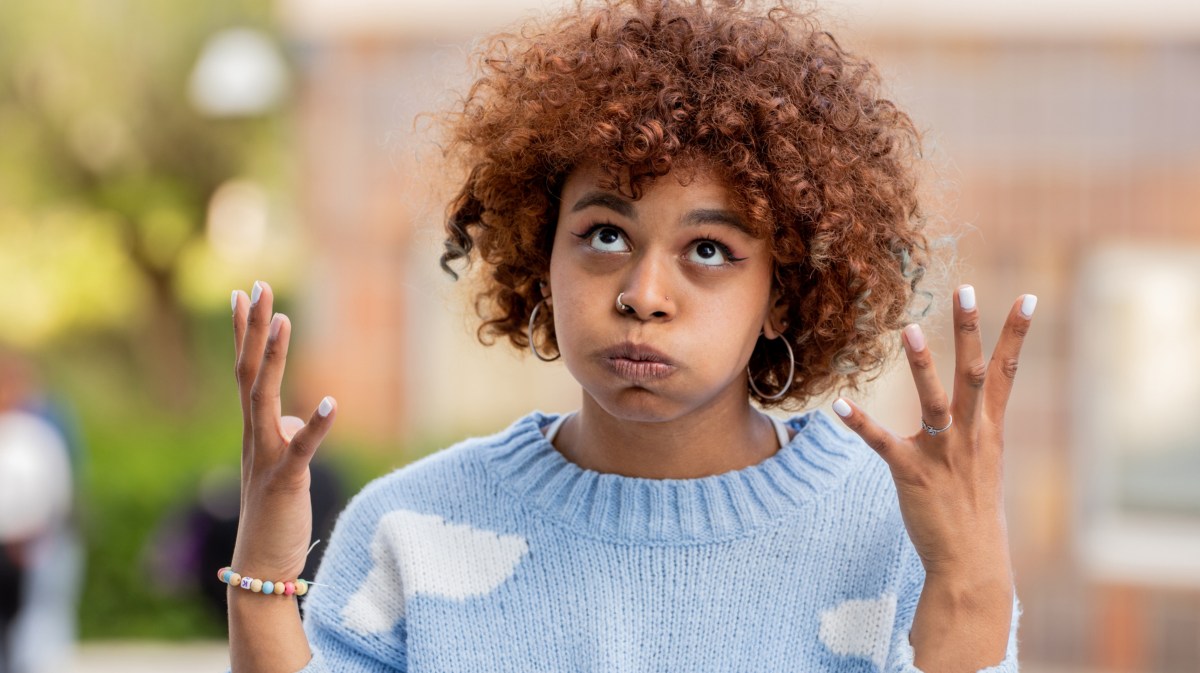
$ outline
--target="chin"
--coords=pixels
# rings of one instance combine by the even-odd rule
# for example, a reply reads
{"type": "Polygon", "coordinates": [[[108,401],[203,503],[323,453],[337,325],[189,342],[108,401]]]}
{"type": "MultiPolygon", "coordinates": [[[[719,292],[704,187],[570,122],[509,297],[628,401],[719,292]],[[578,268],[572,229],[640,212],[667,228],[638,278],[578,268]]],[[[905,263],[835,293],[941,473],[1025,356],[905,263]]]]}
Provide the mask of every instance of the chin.
{"type": "Polygon", "coordinates": [[[648,423],[664,422],[674,420],[692,410],[679,400],[667,397],[660,392],[640,387],[627,387],[615,391],[607,390],[596,394],[585,388],[585,392],[600,408],[613,417],[622,421],[648,423]]]}

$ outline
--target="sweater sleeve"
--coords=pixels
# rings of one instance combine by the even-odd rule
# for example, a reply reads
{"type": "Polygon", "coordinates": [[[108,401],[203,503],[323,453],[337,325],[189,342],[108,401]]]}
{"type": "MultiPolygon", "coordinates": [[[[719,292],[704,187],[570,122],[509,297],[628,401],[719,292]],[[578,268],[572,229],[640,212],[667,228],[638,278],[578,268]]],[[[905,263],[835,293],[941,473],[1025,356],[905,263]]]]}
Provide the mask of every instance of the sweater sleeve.
{"type": "MultiPolygon", "coordinates": [[[[907,534],[903,532],[901,539],[900,587],[891,647],[887,668],[888,673],[922,673],[914,664],[914,651],[910,641],[910,634],[917,606],[924,583],[925,575],[920,559],[907,534]]],[[[982,669],[978,673],[1017,673],[1019,669],[1017,657],[1017,635],[1020,606],[1015,594],[1008,642],[1004,659],[996,665],[982,669]]]]}
{"type": "Polygon", "coordinates": [[[300,673],[402,673],[407,670],[406,621],[403,616],[403,593],[395,560],[377,536],[381,514],[377,509],[378,500],[361,493],[338,519],[311,590],[303,605],[304,627],[313,655],[309,663],[300,673]]]}

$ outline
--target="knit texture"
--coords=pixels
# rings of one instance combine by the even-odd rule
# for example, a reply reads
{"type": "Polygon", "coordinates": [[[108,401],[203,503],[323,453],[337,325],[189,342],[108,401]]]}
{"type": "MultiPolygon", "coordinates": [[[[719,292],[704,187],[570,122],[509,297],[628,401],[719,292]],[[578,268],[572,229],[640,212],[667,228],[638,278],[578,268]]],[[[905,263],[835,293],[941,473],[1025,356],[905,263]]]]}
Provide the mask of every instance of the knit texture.
{"type": "MultiPolygon", "coordinates": [[[[888,467],[859,438],[817,411],[787,421],[798,434],[774,456],[747,468],[699,479],[656,480],[597,473],[568,462],[540,433],[556,417],[535,411],[494,436],[467,440],[377,480],[356,496],[339,520],[304,609],[305,628],[315,656],[302,673],[410,671],[414,673],[582,671],[609,672],[915,671],[908,634],[925,576],[903,525],[888,467]]],[[[1006,659],[988,672],[1016,671],[1016,602],[1006,659]]]]}

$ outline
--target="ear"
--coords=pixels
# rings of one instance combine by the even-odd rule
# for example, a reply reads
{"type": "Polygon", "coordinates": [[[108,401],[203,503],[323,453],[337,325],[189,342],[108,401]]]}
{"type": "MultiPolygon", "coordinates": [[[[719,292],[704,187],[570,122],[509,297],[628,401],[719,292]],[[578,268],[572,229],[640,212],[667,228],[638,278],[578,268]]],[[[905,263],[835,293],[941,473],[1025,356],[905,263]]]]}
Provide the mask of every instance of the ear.
{"type": "Polygon", "coordinates": [[[550,300],[552,296],[551,289],[548,280],[543,280],[538,282],[538,286],[540,294],[543,299],[550,300]]]}
{"type": "Polygon", "coordinates": [[[770,301],[768,312],[763,325],[763,335],[768,339],[774,339],[779,337],[788,328],[787,317],[788,305],[776,288],[771,290],[770,301]]]}

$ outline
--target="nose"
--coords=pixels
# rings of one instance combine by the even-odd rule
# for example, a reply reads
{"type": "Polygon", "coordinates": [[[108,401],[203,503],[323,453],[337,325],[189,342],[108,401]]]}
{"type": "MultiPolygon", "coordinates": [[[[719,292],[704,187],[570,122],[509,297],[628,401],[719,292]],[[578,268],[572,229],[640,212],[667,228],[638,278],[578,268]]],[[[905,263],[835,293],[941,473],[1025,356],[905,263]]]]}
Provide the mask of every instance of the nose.
{"type": "Polygon", "coordinates": [[[624,315],[636,317],[642,320],[670,320],[675,316],[676,304],[671,298],[671,264],[666,260],[658,259],[656,255],[646,254],[636,261],[621,288],[614,306],[616,310],[624,315]]]}

